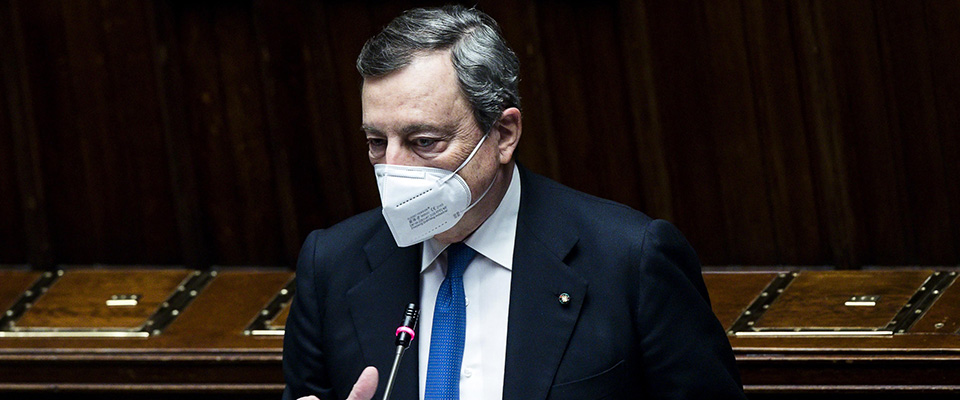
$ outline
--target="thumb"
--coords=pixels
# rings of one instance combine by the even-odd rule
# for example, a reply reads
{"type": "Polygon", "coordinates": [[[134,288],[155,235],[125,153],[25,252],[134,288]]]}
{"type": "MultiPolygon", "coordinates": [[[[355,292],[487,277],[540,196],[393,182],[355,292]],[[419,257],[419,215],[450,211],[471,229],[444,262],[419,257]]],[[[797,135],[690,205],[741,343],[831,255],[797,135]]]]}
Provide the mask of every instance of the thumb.
{"type": "Polygon", "coordinates": [[[378,372],[376,368],[372,366],[367,366],[362,372],[354,386],[347,400],[371,400],[373,397],[376,391],[378,383],[378,372]]]}

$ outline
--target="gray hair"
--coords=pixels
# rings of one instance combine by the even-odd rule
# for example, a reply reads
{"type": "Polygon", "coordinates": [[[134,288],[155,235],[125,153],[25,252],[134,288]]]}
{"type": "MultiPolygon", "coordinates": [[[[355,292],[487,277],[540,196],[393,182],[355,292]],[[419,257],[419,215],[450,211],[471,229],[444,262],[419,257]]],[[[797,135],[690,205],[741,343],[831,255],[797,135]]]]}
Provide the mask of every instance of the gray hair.
{"type": "Polygon", "coordinates": [[[455,5],[438,8],[421,8],[408,10],[392,21],[380,32],[365,43],[357,60],[357,69],[364,78],[383,76],[407,66],[413,58],[425,52],[450,49],[452,56],[452,62],[458,78],[460,88],[472,106],[475,119],[483,132],[489,132],[504,110],[511,107],[520,108],[520,99],[518,87],[519,61],[516,55],[507,45],[495,20],[488,15],[476,9],[455,5]]]}

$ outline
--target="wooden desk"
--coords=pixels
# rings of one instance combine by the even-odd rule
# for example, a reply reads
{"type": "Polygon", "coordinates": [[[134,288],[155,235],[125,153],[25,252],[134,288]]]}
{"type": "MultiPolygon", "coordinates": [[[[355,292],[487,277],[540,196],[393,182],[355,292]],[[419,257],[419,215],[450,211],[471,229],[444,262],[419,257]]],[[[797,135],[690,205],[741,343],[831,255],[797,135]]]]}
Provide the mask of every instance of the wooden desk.
{"type": "Polygon", "coordinates": [[[775,394],[836,392],[853,393],[910,393],[947,394],[960,390],[960,337],[956,334],[960,317],[960,289],[952,289],[955,271],[944,268],[855,271],[737,272],[712,272],[704,274],[718,318],[727,330],[735,352],[746,392],[775,394]],[[742,323],[752,306],[763,305],[764,296],[775,297],[759,315],[753,315],[751,327],[742,323]],[[848,305],[844,303],[878,295],[874,305],[848,305]],[[778,294],[774,280],[789,274],[791,278],[778,294]]]}
{"type": "MultiPolygon", "coordinates": [[[[161,332],[151,332],[145,337],[84,337],[82,332],[68,331],[66,337],[0,337],[0,393],[7,391],[129,392],[262,393],[277,397],[283,386],[281,368],[282,336],[256,336],[244,334],[250,324],[293,277],[293,272],[273,270],[230,270],[217,273],[161,332]]],[[[66,326],[91,325],[75,311],[84,311],[105,325],[111,320],[124,319],[123,328],[137,328],[168,297],[178,290],[177,285],[194,272],[184,269],[68,269],[17,322],[27,321],[27,328],[37,328],[39,324],[66,326]],[[158,289],[167,289],[161,300],[154,295],[146,310],[123,309],[118,315],[110,315],[109,307],[100,306],[118,290],[102,291],[106,275],[131,286],[121,289],[125,293],[158,293],[158,289]],[[74,308],[70,309],[60,296],[67,293],[75,297],[74,308]]],[[[21,285],[20,291],[28,290],[31,282],[41,276],[38,272],[0,271],[0,307],[9,308],[16,299],[11,298],[9,286],[21,285]]]]}
{"type": "MultiPolygon", "coordinates": [[[[181,268],[139,268],[67,268],[45,289],[35,287],[45,276],[39,272],[0,269],[0,309],[15,311],[0,331],[0,354],[0,393],[28,394],[39,398],[56,395],[104,393],[207,398],[278,398],[284,384],[281,372],[282,331],[293,272],[274,269],[227,270],[205,275],[181,268]],[[136,306],[106,307],[105,300],[126,295],[142,295],[136,306]],[[140,333],[125,337],[108,337],[102,329],[140,333]],[[34,292],[29,309],[21,307],[27,291],[34,292]],[[50,334],[52,327],[67,333],[59,337],[50,334]],[[153,330],[146,321],[152,321],[162,327],[153,330]],[[83,329],[102,330],[84,336],[83,329]]],[[[953,289],[955,277],[948,268],[904,269],[878,271],[709,271],[704,274],[716,315],[728,333],[747,392],[751,398],[798,398],[825,393],[860,393],[872,399],[896,398],[923,393],[944,399],[960,389],[960,289],[953,289]],[[855,299],[873,301],[874,305],[845,305],[855,299]],[[888,328],[904,331],[885,333],[888,328]]]]}

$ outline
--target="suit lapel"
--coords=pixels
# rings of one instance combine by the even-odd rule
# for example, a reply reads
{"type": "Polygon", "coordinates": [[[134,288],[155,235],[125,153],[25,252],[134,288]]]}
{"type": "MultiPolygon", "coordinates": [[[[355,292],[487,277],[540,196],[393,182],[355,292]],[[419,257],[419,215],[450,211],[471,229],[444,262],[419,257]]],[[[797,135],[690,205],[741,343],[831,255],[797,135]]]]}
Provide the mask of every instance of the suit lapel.
{"type": "MultiPolygon", "coordinates": [[[[419,303],[419,266],[421,254],[419,245],[399,249],[385,224],[364,247],[371,270],[368,276],[346,293],[365,364],[377,366],[380,374],[380,383],[375,399],[382,396],[396,350],[394,332],[402,319],[403,313],[408,303],[419,303]]],[[[395,398],[409,398],[414,399],[418,397],[418,341],[414,340],[403,359],[399,368],[394,390],[395,398]]]]}
{"type": "MultiPolygon", "coordinates": [[[[578,241],[577,237],[556,218],[545,213],[552,208],[545,203],[538,183],[529,179],[522,179],[521,207],[517,230],[509,312],[506,362],[504,376],[504,400],[516,400],[545,399],[547,395],[578,318],[586,293],[588,282],[562,261],[578,241]],[[561,293],[568,293],[570,300],[567,304],[561,304],[559,297],[561,293]],[[546,241],[540,237],[550,237],[546,241]]],[[[528,172],[521,168],[522,178],[528,177],[528,172]]]]}

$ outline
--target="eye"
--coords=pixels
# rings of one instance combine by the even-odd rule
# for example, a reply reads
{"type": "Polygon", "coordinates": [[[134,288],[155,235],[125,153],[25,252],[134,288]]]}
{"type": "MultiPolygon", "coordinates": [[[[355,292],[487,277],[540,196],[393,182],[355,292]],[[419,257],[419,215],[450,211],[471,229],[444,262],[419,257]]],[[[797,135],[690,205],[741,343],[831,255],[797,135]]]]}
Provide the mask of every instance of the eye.
{"type": "Polygon", "coordinates": [[[428,138],[417,138],[413,140],[414,145],[421,148],[425,148],[433,146],[437,141],[436,139],[428,138]]]}
{"type": "Polygon", "coordinates": [[[372,137],[368,137],[367,140],[369,155],[374,158],[378,158],[384,156],[387,145],[387,140],[383,138],[372,137]]]}

